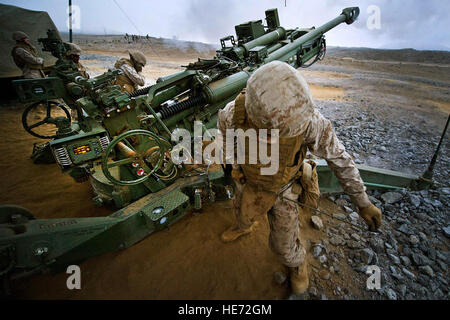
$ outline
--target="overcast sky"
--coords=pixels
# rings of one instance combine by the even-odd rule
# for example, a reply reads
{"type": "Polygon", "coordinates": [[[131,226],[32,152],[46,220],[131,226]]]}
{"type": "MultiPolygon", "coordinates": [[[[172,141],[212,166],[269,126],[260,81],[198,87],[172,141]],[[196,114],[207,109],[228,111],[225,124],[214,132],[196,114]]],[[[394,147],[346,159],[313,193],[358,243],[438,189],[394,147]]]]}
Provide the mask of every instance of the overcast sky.
{"type": "MultiPolygon", "coordinates": [[[[266,8],[278,8],[282,27],[289,28],[319,26],[339,15],[342,9],[349,6],[360,6],[361,12],[359,20],[351,26],[341,25],[327,33],[328,44],[334,46],[343,46],[385,48],[405,48],[450,50],[450,0],[280,0],[124,0],[73,0],[73,4],[80,7],[80,29],[74,32],[103,34],[138,33],[158,37],[173,38],[219,44],[219,39],[225,36],[234,34],[234,25],[251,20],[263,19],[266,8]],[[373,4],[380,9],[380,28],[368,29],[367,20],[374,21],[373,4]],[[133,23],[128,20],[119,7],[124,10],[133,23]]],[[[34,10],[48,11],[60,31],[67,31],[67,0],[0,0],[0,3],[14,5],[34,10]]]]}

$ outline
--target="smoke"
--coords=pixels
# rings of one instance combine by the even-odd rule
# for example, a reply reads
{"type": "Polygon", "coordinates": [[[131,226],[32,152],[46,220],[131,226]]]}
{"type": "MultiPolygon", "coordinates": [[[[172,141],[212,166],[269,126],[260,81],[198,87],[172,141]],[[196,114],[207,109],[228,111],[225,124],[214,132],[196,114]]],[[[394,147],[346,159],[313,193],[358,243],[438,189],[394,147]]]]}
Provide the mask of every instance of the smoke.
{"type": "Polygon", "coordinates": [[[450,50],[450,19],[448,13],[450,9],[450,1],[434,0],[425,1],[421,0],[403,0],[399,1],[383,0],[362,0],[358,1],[344,0],[304,1],[287,0],[285,8],[285,0],[231,0],[226,1],[192,0],[186,2],[185,14],[179,19],[183,27],[177,31],[179,38],[197,40],[216,44],[220,38],[234,33],[234,25],[251,20],[264,19],[264,13],[266,9],[276,7],[279,12],[281,25],[289,28],[318,26],[332,19],[341,13],[343,8],[351,6],[359,6],[361,11],[358,21],[350,26],[339,26],[327,34],[327,38],[330,45],[339,46],[346,46],[384,48],[408,48],[450,50]],[[380,10],[380,29],[369,29],[366,22],[374,12],[368,12],[369,6],[377,6],[380,10]]]}
{"type": "MultiPolygon", "coordinates": [[[[103,34],[105,30],[117,30],[117,33],[127,33],[131,34],[142,33],[157,37],[211,43],[218,46],[220,38],[235,34],[234,26],[250,20],[264,19],[266,10],[270,8],[278,8],[281,25],[287,28],[318,26],[336,17],[345,7],[359,6],[362,11],[358,20],[350,26],[341,25],[326,34],[329,45],[342,46],[383,48],[405,48],[450,50],[450,1],[446,0],[280,0],[171,0],[158,1],[138,0],[116,0],[133,23],[132,24],[112,0],[77,0],[73,2],[81,8],[81,29],[74,32],[103,34]],[[368,29],[367,21],[371,14],[367,10],[372,4],[380,8],[380,29],[368,29]]],[[[21,0],[0,0],[1,3],[16,5],[30,9],[48,11],[60,31],[67,31],[66,1],[56,0],[41,0],[37,1],[21,0]]]]}

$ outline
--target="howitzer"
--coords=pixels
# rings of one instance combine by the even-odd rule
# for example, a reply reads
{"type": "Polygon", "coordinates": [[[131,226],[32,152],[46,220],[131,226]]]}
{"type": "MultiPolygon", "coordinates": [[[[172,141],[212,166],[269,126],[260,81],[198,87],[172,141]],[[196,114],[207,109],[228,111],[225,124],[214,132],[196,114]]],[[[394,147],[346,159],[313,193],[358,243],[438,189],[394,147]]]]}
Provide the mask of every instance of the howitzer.
{"type": "MultiPolygon", "coordinates": [[[[236,26],[237,39],[232,36],[221,39],[222,47],[214,58],[189,64],[184,71],[158,79],[156,84],[129,94],[122,93],[119,86],[113,85],[111,80],[118,70],[112,70],[102,76],[92,79],[75,78],[73,82],[83,88],[83,95],[74,102],[79,114],[79,120],[71,123],[63,136],[59,136],[48,143],[52,155],[63,172],[69,172],[78,182],[89,180],[96,195],[95,204],[116,206],[119,210],[108,217],[36,220],[24,209],[10,206],[0,209],[0,275],[16,278],[38,272],[46,268],[62,266],[110,251],[127,248],[154,232],[166,228],[181,218],[191,209],[200,209],[203,203],[232,197],[231,179],[222,166],[196,166],[176,165],[171,158],[171,132],[179,127],[193,132],[195,120],[202,121],[205,129],[217,126],[217,111],[234,99],[245,86],[251,74],[261,66],[273,60],[285,61],[295,67],[307,66],[323,58],[326,49],[324,33],[342,23],[352,24],[359,15],[359,8],[347,8],[338,17],[318,28],[286,30],[280,26],[276,9],[266,11],[267,26],[263,26],[262,21],[253,21],[236,26]]],[[[396,174],[386,171],[380,173],[360,168],[366,183],[379,188],[400,188],[409,186],[417,177],[396,174]]],[[[327,191],[335,191],[335,179],[323,164],[319,169],[321,188],[327,191]]]]}

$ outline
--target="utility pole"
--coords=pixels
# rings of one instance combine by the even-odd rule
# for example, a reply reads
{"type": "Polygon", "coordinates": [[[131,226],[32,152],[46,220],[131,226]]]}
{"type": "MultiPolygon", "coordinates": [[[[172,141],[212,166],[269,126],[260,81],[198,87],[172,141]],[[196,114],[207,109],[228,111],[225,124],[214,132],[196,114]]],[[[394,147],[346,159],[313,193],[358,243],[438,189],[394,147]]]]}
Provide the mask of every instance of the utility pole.
{"type": "Polygon", "coordinates": [[[73,42],[72,31],[72,0],[69,0],[69,42],[73,42]]]}

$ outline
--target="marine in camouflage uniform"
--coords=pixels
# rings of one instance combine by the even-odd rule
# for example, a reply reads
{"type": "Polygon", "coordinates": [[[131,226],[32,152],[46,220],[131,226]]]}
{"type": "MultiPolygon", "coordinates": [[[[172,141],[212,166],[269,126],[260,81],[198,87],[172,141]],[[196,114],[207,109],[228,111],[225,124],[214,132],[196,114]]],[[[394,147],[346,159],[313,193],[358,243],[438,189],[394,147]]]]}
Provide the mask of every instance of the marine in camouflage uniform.
{"type": "Polygon", "coordinates": [[[147,63],[145,55],[139,51],[129,51],[130,59],[123,58],[117,61],[114,66],[116,69],[120,69],[124,74],[117,76],[116,80],[116,84],[120,85],[122,91],[125,92],[132,93],[140,87],[145,85],[145,77],[141,73],[143,68],[147,63]]]}
{"type": "Polygon", "coordinates": [[[43,69],[44,59],[38,56],[35,48],[30,42],[28,37],[25,33],[20,31],[13,32],[13,39],[17,42],[11,53],[15,63],[23,72],[23,78],[28,79],[33,79],[46,78],[43,69]]]}
{"type": "Polygon", "coordinates": [[[87,79],[91,78],[90,77],[86,70],[86,69],[80,62],[80,56],[82,53],[82,49],[77,45],[73,43],[66,43],[70,46],[70,50],[66,52],[66,56],[65,59],[73,62],[78,66],[78,70],[83,77],[87,79]]]}
{"type": "Polygon", "coordinates": [[[221,237],[224,242],[230,242],[253,231],[256,225],[254,219],[256,215],[267,213],[270,227],[269,246],[282,263],[289,268],[292,291],[297,294],[303,294],[309,286],[306,251],[301,239],[300,224],[307,213],[296,201],[317,209],[317,201],[320,195],[316,167],[314,161],[306,161],[305,156],[307,151],[320,158],[324,158],[337,177],[342,187],[359,209],[359,213],[369,226],[370,230],[374,231],[380,227],[382,217],[381,211],[372,204],[367,196],[363,182],[353,160],[335,134],[330,123],[314,106],[309,87],[300,73],[286,63],[275,61],[260,68],[249,79],[246,90],[219,112],[218,127],[225,139],[227,129],[279,129],[279,168],[277,174],[270,176],[260,175],[261,163],[234,165],[232,175],[237,187],[234,202],[235,224],[223,233],[221,237]]]}

